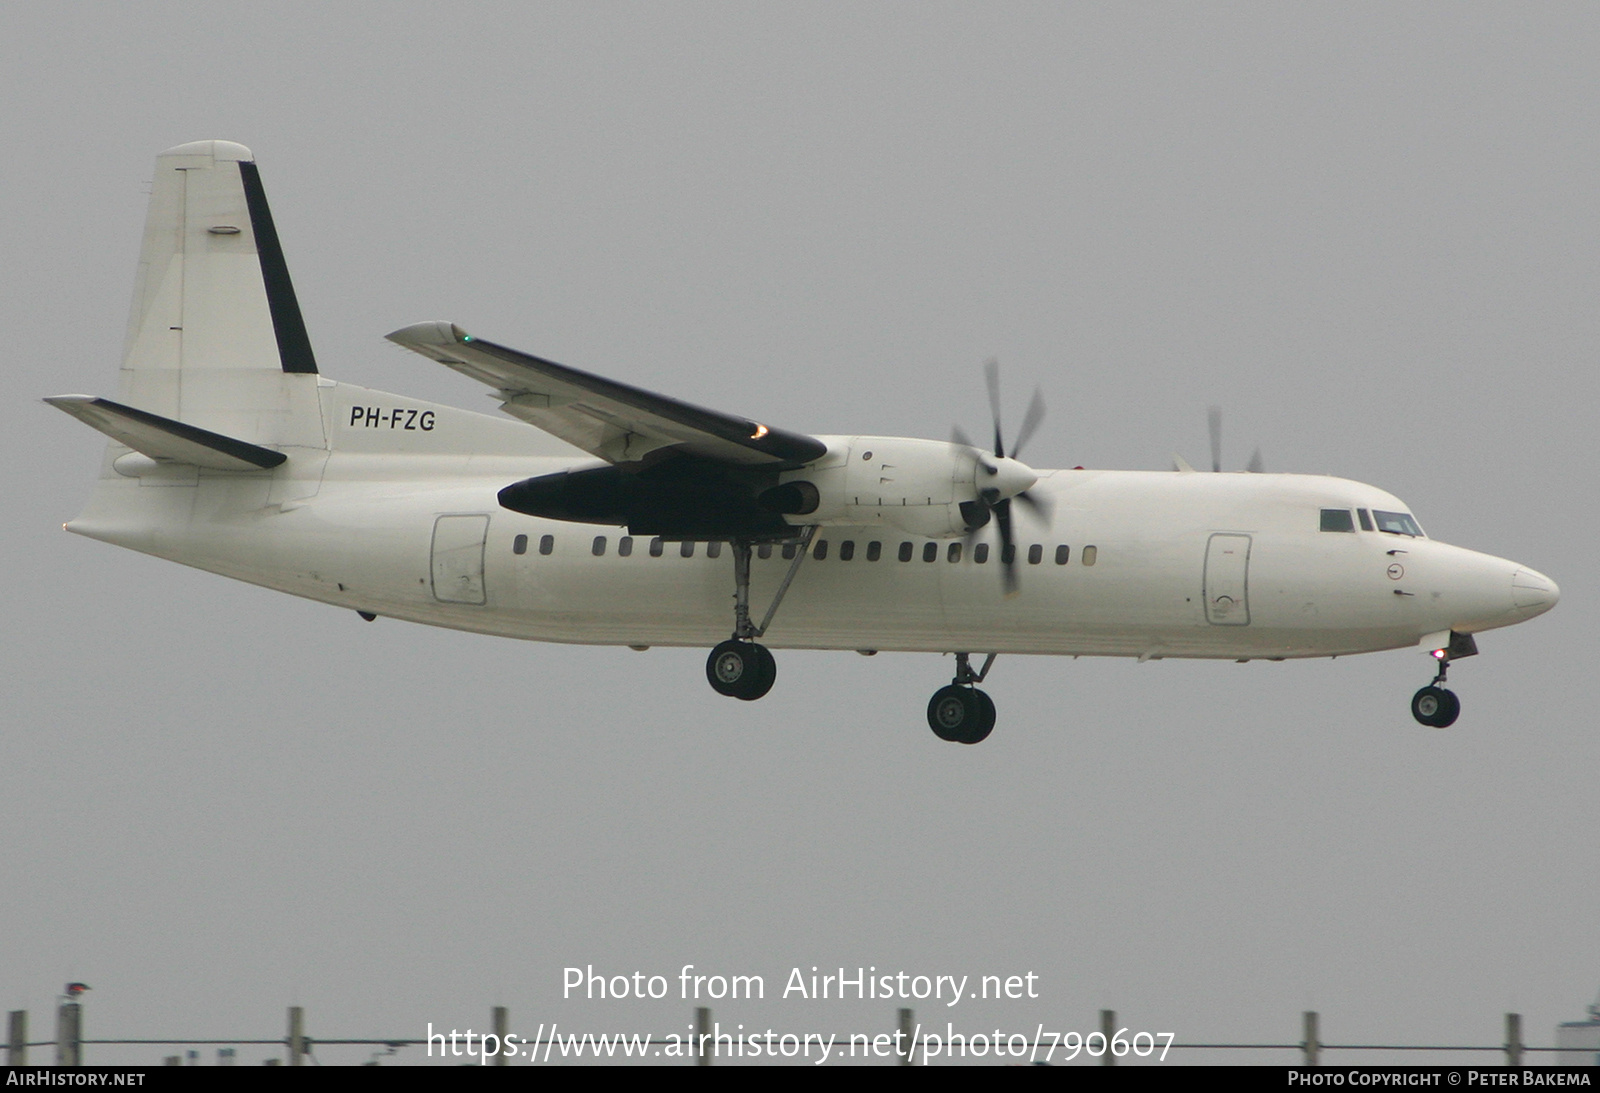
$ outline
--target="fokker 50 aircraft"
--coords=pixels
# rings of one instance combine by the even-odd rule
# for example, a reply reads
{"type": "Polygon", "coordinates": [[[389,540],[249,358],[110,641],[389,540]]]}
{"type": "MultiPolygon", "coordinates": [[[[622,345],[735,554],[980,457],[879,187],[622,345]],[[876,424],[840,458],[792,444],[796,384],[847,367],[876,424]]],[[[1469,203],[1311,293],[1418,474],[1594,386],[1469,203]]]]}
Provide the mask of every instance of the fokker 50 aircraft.
{"type": "MultiPolygon", "coordinates": [[[[1284,660],[1416,647],[1438,659],[1436,676],[1411,701],[1417,721],[1442,728],[1456,720],[1460,703],[1443,685],[1450,660],[1476,653],[1475,633],[1527,620],[1555,605],[1558,587],[1532,568],[1428,539],[1402,501],[1379,489],[1339,478],[1257,473],[1134,472],[1030,469],[1004,448],[993,372],[994,445],[881,436],[811,436],[669,398],[482,340],[447,322],[419,322],[388,338],[491,387],[511,421],[336,382],[319,373],[251,152],[237,143],[202,140],[159,155],[116,399],[67,394],[46,400],[111,438],[93,495],[69,531],[361,613],[531,640],[598,644],[712,646],[705,673],[716,692],[753,701],[773,686],[776,663],[759,638],[784,648],[955,653],[956,676],[929,701],[927,722],[941,739],[976,744],[994,727],[995,704],[978,688],[999,653],[1284,660]]],[[[1043,415],[1036,396],[1018,443],[1043,415]]]]}

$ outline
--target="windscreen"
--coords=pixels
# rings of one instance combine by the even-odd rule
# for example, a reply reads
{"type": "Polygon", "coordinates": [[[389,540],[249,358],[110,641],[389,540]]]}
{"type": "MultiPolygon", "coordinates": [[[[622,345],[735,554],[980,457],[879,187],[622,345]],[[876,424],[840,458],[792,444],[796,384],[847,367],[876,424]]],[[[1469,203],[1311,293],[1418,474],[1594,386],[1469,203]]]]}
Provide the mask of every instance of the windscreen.
{"type": "Polygon", "coordinates": [[[1378,531],[1415,537],[1423,537],[1423,532],[1410,514],[1375,510],[1372,513],[1378,531]]]}

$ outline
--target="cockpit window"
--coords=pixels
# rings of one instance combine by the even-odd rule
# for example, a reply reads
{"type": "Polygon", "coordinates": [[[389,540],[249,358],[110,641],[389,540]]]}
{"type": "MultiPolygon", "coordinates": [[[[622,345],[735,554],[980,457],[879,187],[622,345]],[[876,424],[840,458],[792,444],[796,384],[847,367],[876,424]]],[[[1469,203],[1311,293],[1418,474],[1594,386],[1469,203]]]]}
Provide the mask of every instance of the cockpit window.
{"type": "Polygon", "coordinates": [[[1356,509],[1362,531],[1373,531],[1374,527],[1368,510],[1364,508],[1356,509]]]}
{"type": "Polygon", "coordinates": [[[1418,537],[1423,537],[1423,533],[1411,514],[1374,510],[1372,514],[1380,532],[1418,537]]]}
{"type": "Polygon", "coordinates": [[[1347,509],[1322,509],[1320,530],[1324,532],[1355,532],[1355,525],[1351,512],[1347,509]]]}

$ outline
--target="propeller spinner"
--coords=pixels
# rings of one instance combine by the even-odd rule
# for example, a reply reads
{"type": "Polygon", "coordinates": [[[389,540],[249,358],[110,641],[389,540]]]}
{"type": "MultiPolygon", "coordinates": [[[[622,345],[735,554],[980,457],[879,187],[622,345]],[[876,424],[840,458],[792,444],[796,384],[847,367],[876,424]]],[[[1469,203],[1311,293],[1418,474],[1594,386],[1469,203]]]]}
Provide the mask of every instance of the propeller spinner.
{"type": "Polygon", "coordinates": [[[1000,411],[999,368],[996,360],[991,359],[984,365],[993,421],[994,441],[990,455],[986,458],[958,426],[952,430],[954,443],[973,448],[979,452],[974,478],[975,499],[961,506],[968,523],[968,545],[994,517],[1001,540],[1000,565],[1004,590],[1007,596],[1015,595],[1019,588],[1010,501],[1016,499],[1042,517],[1048,517],[1047,502],[1029,492],[1038,479],[1038,474],[1017,458],[1023,445],[1034,433],[1044,418],[1045,408],[1041,392],[1036,388],[1012,447],[1010,457],[1006,455],[1000,411]]]}

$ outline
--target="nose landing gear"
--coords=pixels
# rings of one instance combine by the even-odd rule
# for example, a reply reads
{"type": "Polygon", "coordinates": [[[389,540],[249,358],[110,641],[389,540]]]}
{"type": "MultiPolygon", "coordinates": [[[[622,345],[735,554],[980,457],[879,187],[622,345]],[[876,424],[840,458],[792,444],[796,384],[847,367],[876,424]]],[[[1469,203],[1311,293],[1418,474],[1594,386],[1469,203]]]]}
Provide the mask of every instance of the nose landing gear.
{"type": "Polygon", "coordinates": [[[1411,710],[1414,717],[1421,724],[1437,728],[1446,728],[1456,721],[1460,712],[1460,702],[1455,694],[1442,686],[1446,679],[1450,658],[1448,649],[1438,654],[1440,670],[1431,683],[1417,692],[1411,702],[1411,710]]]}
{"type": "Polygon", "coordinates": [[[971,668],[968,653],[957,653],[957,674],[951,684],[937,690],[928,704],[927,717],[930,728],[942,740],[967,744],[976,744],[987,738],[995,725],[997,709],[989,695],[973,686],[985,678],[995,659],[995,654],[989,653],[981,670],[975,673],[971,668]]]}

